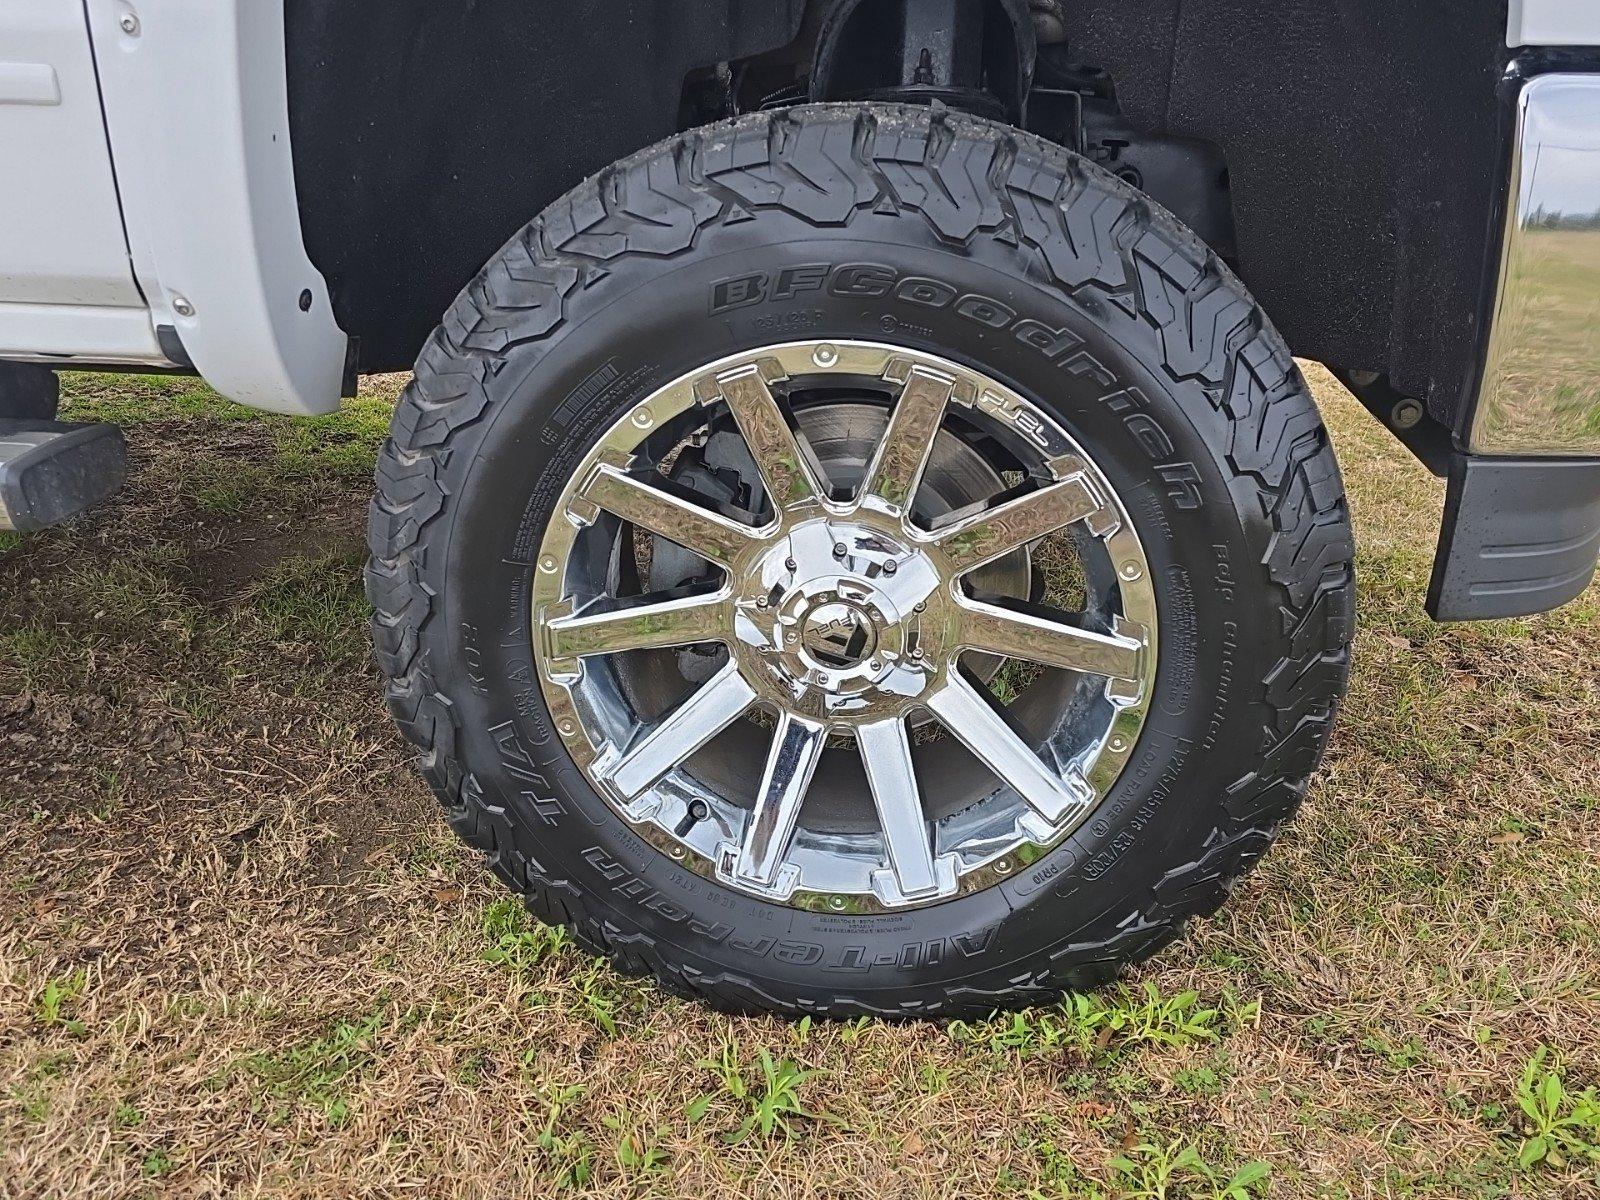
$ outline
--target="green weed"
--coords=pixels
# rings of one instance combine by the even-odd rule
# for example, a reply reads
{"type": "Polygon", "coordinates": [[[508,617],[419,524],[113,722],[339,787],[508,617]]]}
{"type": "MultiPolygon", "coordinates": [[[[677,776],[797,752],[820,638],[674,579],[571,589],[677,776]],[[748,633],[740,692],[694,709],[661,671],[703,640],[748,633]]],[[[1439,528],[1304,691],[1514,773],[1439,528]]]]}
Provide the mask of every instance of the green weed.
{"type": "Polygon", "coordinates": [[[597,962],[574,981],[582,1008],[591,1021],[609,1037],[614,1038],[618,1036],[616,1013],[619,998],[610,985],[610,970],[605,964],[597,962]]]}
{"type": "MultiPolygon", "coordinates": [[[[814,1113],[804,1108],[798,1091],[816,1072],[802,1069],[790,1059],[775,1060],[767,1049],[762,1048],[757,1055],[760,1077],[754,1086],[747,1082],[736,1040],[730,1035],[723,1043],[718,1058],[699,1061],[697,1065],[715,1073],[723,1091],[743,1114],[739,1127],[724,1136],[728,1144],[737,1144],[757,1135],[765,1141],[780,1133],[786,1141],[795,1137],[794,1119],[836,1120],[826,1114],[814,1113]]],[[[690,1105],[688,1114],[691,1123],[701,1120],[715,1097],[707,1094],[690,1105]]]]}
{"type": "Polygon", "coordinates": [[[1259,1160],[1251,1161],[1229,1175],[1207,1162],[1192,1142],[1171,1141],[1166,1143],[1142,1141],[1126,1152],[1112,1159],[1110,1165],[1118,1185],[1118,1195],[1126,1200],[1167,1200],[1182,1197],[1186,1200],[1249,1200],[1265,1194],[1271,1165],[1259,1160]]]}
{"type": "Polygon", "coordinates": [[[328,1035],[277,1053],[259,1053],[244,1059],[244,1068],[264,1084],[269,1095],[281,1101],[300,1101],[311,1105],[322,1112],[333,1126],[345,1124],[351,1112],[348,1087],[354,1077],[375,1060],[371,1042],[386,1022],[383,1013],[375,1013],[358,1021],[338,1021],[328,1035]]]}
{"type": "Polygon", "coordinates": [[[67,1010],[81,998],[87,985],[87,971],[79,969],[64,977],[47,981],[37,1000],[35,1008],[36,1014],[41,1023],[48,1027],[60,1027],[75,1035],[82,1035],[85,1031],[85,1024],[80,1020],[67,1016],[67,1010]]]}
{"type": "Polygon", "coordinates": [[[142,1173],[148,1178],[159,1178],[169,1174],[176,1169],[179,1164],[177,1158],[161,1148],[157,1148],[147,1153],[141,1164],[142,1173]]]}
{"type": "Polygon", "coordinates": [[[658,1128],[649,1139],[632,1127],[626,1115],[609,1115],[602,1118],[602,1124],[618,1136],[613,1153],[619,1170],[624,1177],[635,1178],[665,1172],[671,1157],[655,1143],[665,1136],[665,1131],[658,1128]]]}
{"type": "Polygon", "coordinates": [[[536,1099],[544,1110],[544,1120],[535,1142],[550,1159],[555,1170],[557,1186],[571,1189],[585,1186],[592,1177],[595,1147],[580,1130],[562,1134],[557,1130],[564,1118],[583,1096],[585,1090],[583,1085],[550,1085],[536,1090],[536,1099]]]}
{"type": "Polygon", "coordinates": [[[1572,1163],[1600,1164],[1600,1099],[1592,1086],[1576,1094],[1568,1090],[1559,1068],[1546,1069],[1549,1047],[1541,1047],[1529,1061],[1515,1090],[1515,1099],[1523,1117],[1523,1137],[1517,1153],[1517,1165],[1525,1171],[1539,1165],[1559,1170],[1572,1163]]]}
{"type": "Polygon", "coordinates": [[[489,946],[483,953],[484,960],[519,973],[527,971],[562,951],[571,941],[565,929],[536,922],[530,917],[521,901],[514,897],[505,897],[491,903],[484,912],[482,929],[489,946]]]}
{"type": "Polygon", "coordinates": [[[1161,995],[1155,984],[1147,982],[1139,992],[1122,989],[1118,994],[1073,994],[1051,1008],[1023,1011],[973,1024],[957,1021],[948,1028],[956,1041],[985,1045],[996,1054],[1038,1055],[1071,1051],[1086,1055],[1120,1044],[1144,1043],[1171,1046],[1218,1040],[1224,1033],[1259,1020],[1259,1002],[1241,1003],[1229,996],[1220,1007],[1203,1006],[1197,992],[1187,991],[1168,997],[1161,995]]]}

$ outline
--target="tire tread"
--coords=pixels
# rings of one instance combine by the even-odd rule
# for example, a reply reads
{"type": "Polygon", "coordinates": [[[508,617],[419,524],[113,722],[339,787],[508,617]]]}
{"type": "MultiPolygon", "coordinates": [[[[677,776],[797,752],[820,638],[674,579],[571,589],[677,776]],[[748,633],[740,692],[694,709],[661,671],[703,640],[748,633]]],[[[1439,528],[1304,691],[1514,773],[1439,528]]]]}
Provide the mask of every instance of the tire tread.
{"type": "Polygon", "coordinates": [[[1065,151],[1020,132],[953,114],[887,106],[816,106],[755,116],[690,132],[611,166],[551,206],[465,289],[423,351],[380,454],[371,509],[366,589],[373,608],[377,663],[388,681],[387,701],[454,829],[541,920],[568,928],[580,943],[632,974],[653,974],[667,990],[733,1011],[909,1016],[970,1015],[1100,984],[1175,939],[1189,920],[1215,912],[1299,805],[1332,727],[1349,671],[1354,581],[1349,516],[1328,436],[1298,370],[1256,305],[1208,249],[1168,214],[1065,151]],[[991,235],[1028,249],[1043,277],[1068,296],[1090,291],[1153,324],[1160,338],[1166,371],[1175,383],[1198,383],[1231,423],[1230,466],[1253,484],[1274,532],[1262,563],[1276,591],[1288,653],[1263,678],[1261,756],[1226,792],[1215,827],[1194,860],[1164,872],[1141,907],[1100,940],[1061,946],[1044,972],[887,1006],[869,994],[837,993],[824,1000],[775,996],[752,977],[701,972],[677,962],[644,931],[621,929],[587,908],[581,889],[550,874],[517,843],[510,813],[493,805],[456,755],[456,710],[430,673],[425,644],[436,609],[422,569],[433,532],[449,514],[448,467],[455,443],[492,407],[487,384],[512,349],[541,341],[563,325],[568,297],[592,283],[623,255],[671,257],[691,251],[706,224],[737,221],[775,207],[818,228],[845,226],[863,209],[916,213],[942,240],[957,246],[991,235]]]}

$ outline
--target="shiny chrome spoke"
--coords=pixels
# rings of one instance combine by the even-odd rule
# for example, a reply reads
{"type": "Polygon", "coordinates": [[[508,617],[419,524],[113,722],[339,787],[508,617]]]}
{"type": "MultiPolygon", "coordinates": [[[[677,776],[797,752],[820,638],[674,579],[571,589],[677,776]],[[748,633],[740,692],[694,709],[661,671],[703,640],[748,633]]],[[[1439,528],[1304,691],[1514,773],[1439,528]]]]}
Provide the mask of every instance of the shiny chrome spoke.
{"type": "Polygon", "coordinates": [[[739,673],[736,663],[732,660],[620,757],[599,768],[615,789],[629,799],[636,797],[673,768],[691,756],[746,711],[757,697],[755,691],[739,673]]]}
{"type": "Polygon", "coordinates": [[[735,873],[738,879],[769,890],[777,883],[795,829],[800,809],[825,743],[823,725],[786,713],[781,719],[775,732],[753,813],[746,828],[735,873]]]}
{"type": "Polygon", "coordinates": [[[1144,642],[1136,638],[1103,634],[1078,627],[1061,620],[968,599],[961,607],[963,625],[962,642],[966,648],[1114,679],[1137,681],[1142,677],[1144,642]]]}
{"type": "Polygon", "coordinates": [[[1061,776],[1042,761],[998,711],[961,676],[953,673],[944,687],[927,701],[927,706],[965,746],[1001,780],[1014,787],[1029,807],[1053,824],[1092,801],[1093,793],[1079,781],[1061,776]]]}
{"type": "Polygon", "coordinates": [[[890,511],[909,512],[954,389],[954,379],[919,366],[913,367],[892,412],[889,422],[867,474],[862,496],[880,500],[890,511]]]}
{"type": "Polygon", "coordinates": [[[940,890],[932,844],[920,793],[914,773],[906,727],[903,720],[897,717],[857,727],[856,734],[862,759],[884,836],[890,865],[901,895],[906,898],[928,895],[940,890]]]}
{"type": "Polygon", "coordinates": [[[791,428],[758,365],[748,365],[717,377],[717,384],[729,407],[759,469],[775,508],[781,512],[817,499],[824,491],[798,434],[791,428]]]}
{"type": "Polygon", "coordinates": [[[786,927],[776,906],[843,919],[904,911],[1002,885],[1078,829],[1137,756],[1162,643],[1154,574],[1116,485],[1050,406],[973,367],[916,348],[856,339],[782,341],[704,362],[634,400],[594,439],[532,552],[531,589],[516,601],[533,620],[534,658],[554,737],[615,816],[689,875],[717,881],[736,914],[759,913],[774,938],[786,927]],[[1083,556],[1083,613],[1028,602],[1057,534],[1083,556]],[[978,677],[1006,660],[1039,664],[1061,685],[1035,689],[1011,712],[978,677]],[[849,738],[856,750],[825,751],[833,738],[849,738]],[[860,824],[863,781],[874,809],[860,824]],[[646,542],[657,546],[648,564],[635,561],[646,542]]]}
{"type": "Polygon", "coordinates": [[[732,635],[731,604],[725,592],[636,603],[602,612],[548,615],[543,625],[548,653],[553,660],[567,660],[598,654],[674,647],[713,641],[727,641],[732,635]]]}
{"type": "Polygon", "coordinates": [[[958,576],[987,564],[1027,544],[1101,511],[1102,504],[1081,475],[1073,475],[938,530],[935,543],[949,562],[952,573],[958,576]]]}
{"type": "Polygon", "coordinates": [[[754,529],[629,475],[610,464],[600,465],[579,495],[580,500],[670,540],[722,567],[730,567],[738,555],[758,538],[754,529]]]}

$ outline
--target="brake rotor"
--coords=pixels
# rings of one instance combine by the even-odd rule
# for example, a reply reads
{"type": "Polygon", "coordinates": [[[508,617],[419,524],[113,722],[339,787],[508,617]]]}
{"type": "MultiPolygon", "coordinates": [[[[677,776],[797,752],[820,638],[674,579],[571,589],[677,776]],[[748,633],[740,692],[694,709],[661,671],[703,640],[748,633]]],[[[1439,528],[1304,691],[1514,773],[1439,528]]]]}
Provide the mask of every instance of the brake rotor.
{"type": "MultiPolygon", "coordinates": [[[[859,487],[870,460],[888,425],[888,409],[869,400],[831,400],[796,406],[795,419],[834,493],[854,493],[859,487]]],[[[941,430],[935,440],[913,512],[913,518],[926,527],[1005,489],[1004,479],[979,451],[948,430],[941,430]]],[[[733,429],[718,429],[699,446],[688,446],[679,456],[668,476],[715,501],[753,511],[765,500],[760,474],[744,439],[733,429]]],[[[971,589],[984,595],[1025,600],[1033,596],[1033,575],[1029,547],[1024,547],[969,575],[971,589]]],[[[703,576],[705,560],[663,537],[652,535],[646,583],[652,592],[680,587],[703,576]]],[[[687,680],[703,683],[720,661],[720,655],[697,648],[678,652],[679,668],[687,680]]],[[[1004,661],[992,655],[970,654],[967,668],[987,684],[1004,661]]]]}

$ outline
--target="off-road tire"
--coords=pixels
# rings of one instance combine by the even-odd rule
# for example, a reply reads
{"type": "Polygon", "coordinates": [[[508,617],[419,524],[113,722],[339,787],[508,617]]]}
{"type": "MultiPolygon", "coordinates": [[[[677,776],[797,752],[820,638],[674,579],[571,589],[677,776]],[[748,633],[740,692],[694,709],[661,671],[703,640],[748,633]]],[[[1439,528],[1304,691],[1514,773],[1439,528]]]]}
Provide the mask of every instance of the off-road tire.
{"type": "Polygon", "coordinates": [[[1290,353],[1238,279],[1168,212],[1080,157],[1011,128],[924,108],[832,105],[791,109],[688,132],[610,167],[561,198],[516,236],[463,292],[421,354],[378,464],[367,585],[389,702],[453,828],[537,914],[629,973],[652,973],[666,989],[729,1010],[966,1017],[1094,986],[1173,940],[1189,919],[1215,911],[1297,808],[1329,735],[1347,679],[1353,603],[1352,539],[1342,485],[1325,429],[1290,353]],[[686,871],[630,832],[576,768],[550,727],[532,655],[527,579],[552,504],[589,445],[643,395],[696,366],[746,348],[799,337],[891,341],[970,362],[1054,410],[1127,498],[1157,581],[1163,645],[1154,703],[1132,762],[1090,821],[1038,863],[994,888],[888,917],[829,916],[761,902],[686,871]]]}

